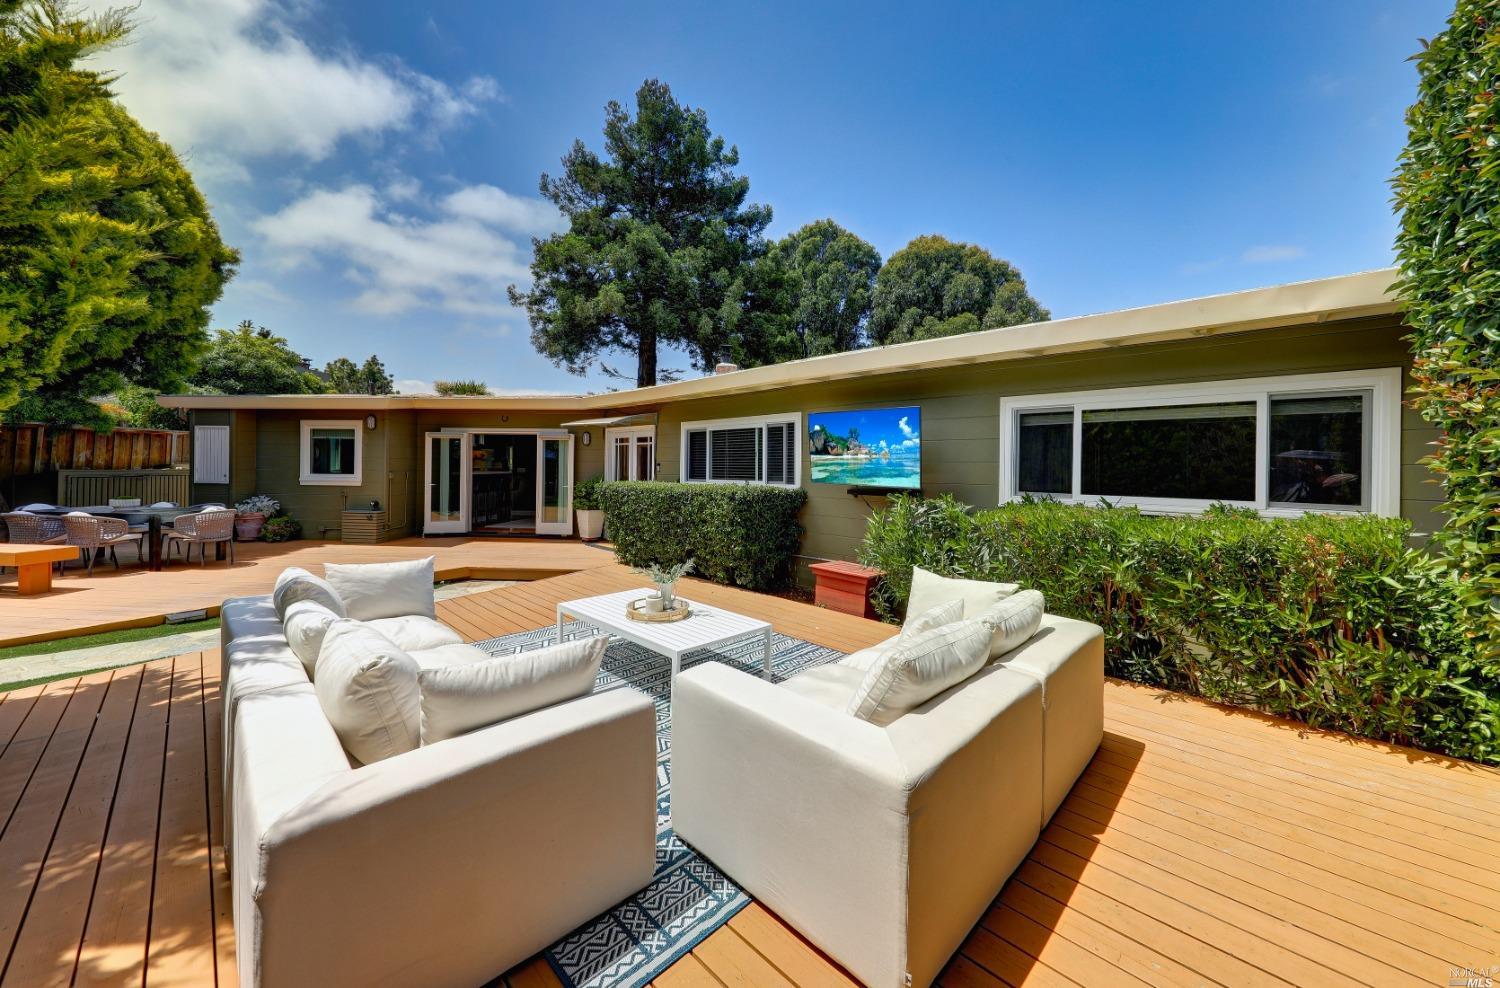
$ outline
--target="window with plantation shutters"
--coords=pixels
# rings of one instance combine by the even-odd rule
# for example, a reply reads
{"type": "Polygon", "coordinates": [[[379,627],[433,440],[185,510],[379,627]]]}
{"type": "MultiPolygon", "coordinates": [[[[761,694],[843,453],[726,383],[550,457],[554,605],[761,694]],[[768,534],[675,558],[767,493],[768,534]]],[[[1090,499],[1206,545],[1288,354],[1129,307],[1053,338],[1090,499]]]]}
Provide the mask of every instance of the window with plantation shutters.
{"type": "Polygon", "coordinates": [[[773,419],[731,420],[686,424],[683,428],[683,478],[689,482],[753,483],[793,486],[798,485],[797,466],[800,449],[800,416],[778,416],[773,419]]]}

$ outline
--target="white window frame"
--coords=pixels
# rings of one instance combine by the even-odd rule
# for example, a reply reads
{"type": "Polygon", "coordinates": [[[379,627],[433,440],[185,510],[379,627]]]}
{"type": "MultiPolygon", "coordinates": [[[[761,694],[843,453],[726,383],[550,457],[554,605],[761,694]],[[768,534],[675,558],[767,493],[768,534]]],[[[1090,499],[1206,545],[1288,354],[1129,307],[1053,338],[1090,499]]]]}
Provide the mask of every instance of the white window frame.
{"type": "Polygon", "coordinates": [[[647,481],[654,480],[656,476],[657,453],[656,426],[640,426],[638,427],[614,427],[605,429],[605,445],[606,453],[605,476],[606,481],[628,480],[647,481]],[[631,469],[634,473],[636,462],[635,454],[638,441],[643,438],[650,440],[651,450],[651,477],[616,477],[615,446],[617,439],[627,439],[631,448],[631,469]]]}
{"type": "Polygon", "coordinates": [[[306,486],[360,486],[362,482],[362,453],[364,433],[364,424],[362,420],[302,420],[300,424],[300,455],[299,466],[300,484],[306,486]],[[354,433],[354,474],[315,474],[311,472],[311,432],[315,429],[352,429],[354,433]]]}
{"type": "MultiPolygon", "coordinates": [[[[1267,517],[1296,517],[1309,513],[1367,513],[1394,518],[1400,514],[1401,368],[1280,376],[1004,397],[1000,399],[999,500],[1002,504],[1024,496],[1015,486],[1019,447],[1019,417],[1024,412],[1073,411],[1072,495],[1046,495],[1067,503],[1098,504],[1100,495],[1082,495],[1082,413],[1089,410],[1252,401],[1256,406],[1256,499],[1229,503],[1254,508],[1267,517]],[[1343,394],[1361,392],[1370,394],[1366,431],[1369,469],[1364,480],[1367,506],[1294,505],[1269,501],[1270,401],[1274,398],[1343,394]]],[[[1109,503],[1134,506],[1151,513],[1192,514],[1205,510],[1213,502],[1205,500],[1107,496],[1109,503]]]]}
{"type": "MultiPolygon", "coordinates": [[[[803,417],[801,412],[685,422],[680,425],[679,478],[685,483],[741,484],[795,488],[801,485],[806,436],[803,427],[803,417]],[[742,480],[724,479],[688,480],[688,433],[693,431],[741,428],[761,428],[761,467],[764,471],[765,426],[792,425],[795,448],[793,471],[794,476],[785,482],[774,482],[763,480],[742,480]]],[[[707,453],[710,464],[712,460],[712,439],[710,434],[707,453]]]]}

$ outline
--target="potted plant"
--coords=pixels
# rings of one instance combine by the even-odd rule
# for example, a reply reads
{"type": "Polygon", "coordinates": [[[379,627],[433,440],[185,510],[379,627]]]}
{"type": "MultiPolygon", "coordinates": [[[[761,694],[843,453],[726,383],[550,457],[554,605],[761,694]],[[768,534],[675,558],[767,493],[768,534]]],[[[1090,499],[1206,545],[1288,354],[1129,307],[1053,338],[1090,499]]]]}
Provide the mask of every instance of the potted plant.
{"type": "Polygon", "coordinates": [[[264,524],[263,539],[268,542],[280,542],[292,540],[299,538],[301,534],[301,524],[288,515],[282,515],[271,519],[264,524]]]}
{"type": "Polygon", "coordinates": [[[603,481],[597,477],[577,484],[573,492],[573,500],[579,537],[585,541],[593,541],[602,538],[605,518],[600,501],[600,491],[603,481]]]}
{"type": "Polygon", "coordinates": [[[678,580],[692,571],[694,566],[694,561],[690,559],[675,565],[651,564],[644,568],[632,571],[648,576],[657,588],[657,597],[648,600],[648,609],[655,611],[672,609],[675,601],[675,585],[678,580]]]}
{"type": "Polygon", "coordinates": [[[252,495],[236,505],[235,531],[238,541],[253,541],[259,538],[263,527],[267,519],[275,514],[280,508],[279,502],[268,495],[252,495]]]}

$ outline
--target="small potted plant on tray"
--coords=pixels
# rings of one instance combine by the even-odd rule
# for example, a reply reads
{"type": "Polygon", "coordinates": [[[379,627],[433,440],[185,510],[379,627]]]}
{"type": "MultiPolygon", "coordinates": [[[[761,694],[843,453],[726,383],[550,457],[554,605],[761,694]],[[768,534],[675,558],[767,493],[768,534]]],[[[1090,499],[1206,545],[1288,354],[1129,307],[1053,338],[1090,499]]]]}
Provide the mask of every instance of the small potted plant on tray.
{"type": "Polygon", "coordinates": [[[279,502],[268,495],[253,495],[236,504],[235,530],[238,541],[254,541],[259,538],[266,520],[277,513],[280,508],[279,502]]]}
{"type": "Polygon", "coordinates": [[[657,589],[657,596],[646,600],[646,610],[655,612],[672,610],[675,605],[675,585],[678,580],[692,571],[694,566],[694,561],[690,559],[675,565],[652,564],[633,571],[649,577],[657,589]]]}
{"type": "Polygon", "coordinates": [[[600,504],[600,489],[603,482],[599,477],[577,483],[573,492],[573,500],[579,537],[586,542],[600,539],[603,534],[605,516],[600,504]]]}

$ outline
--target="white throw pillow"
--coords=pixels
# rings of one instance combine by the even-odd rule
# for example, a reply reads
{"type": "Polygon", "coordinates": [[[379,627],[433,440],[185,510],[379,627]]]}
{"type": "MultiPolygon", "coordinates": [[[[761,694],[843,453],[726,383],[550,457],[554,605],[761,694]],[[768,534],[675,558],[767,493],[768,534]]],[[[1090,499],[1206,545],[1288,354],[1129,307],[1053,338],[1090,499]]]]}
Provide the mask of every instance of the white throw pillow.
{"type": "Polygon", "coordinates": [[[325,564],[324,569],[328,581],[343,601],[349,617],[359,620],[368,620],[417,614],[435,618],[434,579],[435,557],[430,556],[420,560],[369,564],[325,564]]]}
{"type": "Polygon", "coordinates": [[[1017,648],[1035,635],[1040,626],[1045,610],[1045,598],[1039,590],[1029,589],[1019,592],[993,605],[976,618],[991,628],[992,636],[989,658],[994,659],[1017,648]]]}
{"type": "Polygon", "coordinates": [[[335,613],[339,617],[349,616],[338,592],[326,581],[299,567],[288,567],[278,576],[272,594],[273,605],[279,620],[285,621],[287,612],[292,603],[304,600],[316,601],[335,613]]]}
{"type": "Polygon", "coordinates": [[[407,651],[411,658],[416,661],[421,670],[471,664],[490,660],[493,656],[476,646],[461,642],[407,651]]]}
{"type": "Polygon", "coordinates": [[[307,599],[294,602],[287,608],[283,626],[283,631],[290,647],[302,663],[310,680],[314,678],[318,659],[328,628],[341,617],[318,600],[307,599]]]}
{"type": "Polygon", "coordinates": [[[591,692],[609,639],[602,635],[517,654],[491,658],[485,661],[423,670],[419,673],[421,744],[434,743],[591,692]]]}
{"type": "Polygon", "coordinates": [[[965,579],[943,577],[916,566],[913,573],[912,584],[906,613],[909,621],[941,603],[957,599],[964,603],[963,620],[972,619],[988,607],[1019,590],[1019,585],[1010,583],[994,583],[965,579]]]}
{"type": "Polygon", "coordinates": [[[901,637],[916,635],[962,620],[964,616],[964,602],[960,599],[952,599],[908,618],[901,630],[901,637]]]}
{"type": "Polygon", "coordinates": [[[420,742],[421,705],[417,663],[388,639],[358,620],[338,619],[327,630],[317,662],[314,688],[324,713],[348,753],[362,763],[369,764],[416,748],[420,742]]]}
{"type": "Polygon", "coordinates": [[[870,668],[845,709],[848,714],[884,726],[972,675],[987,661],[992,634],[988,624],[975,620],[952,623],[902,640],[870,668]]]}

